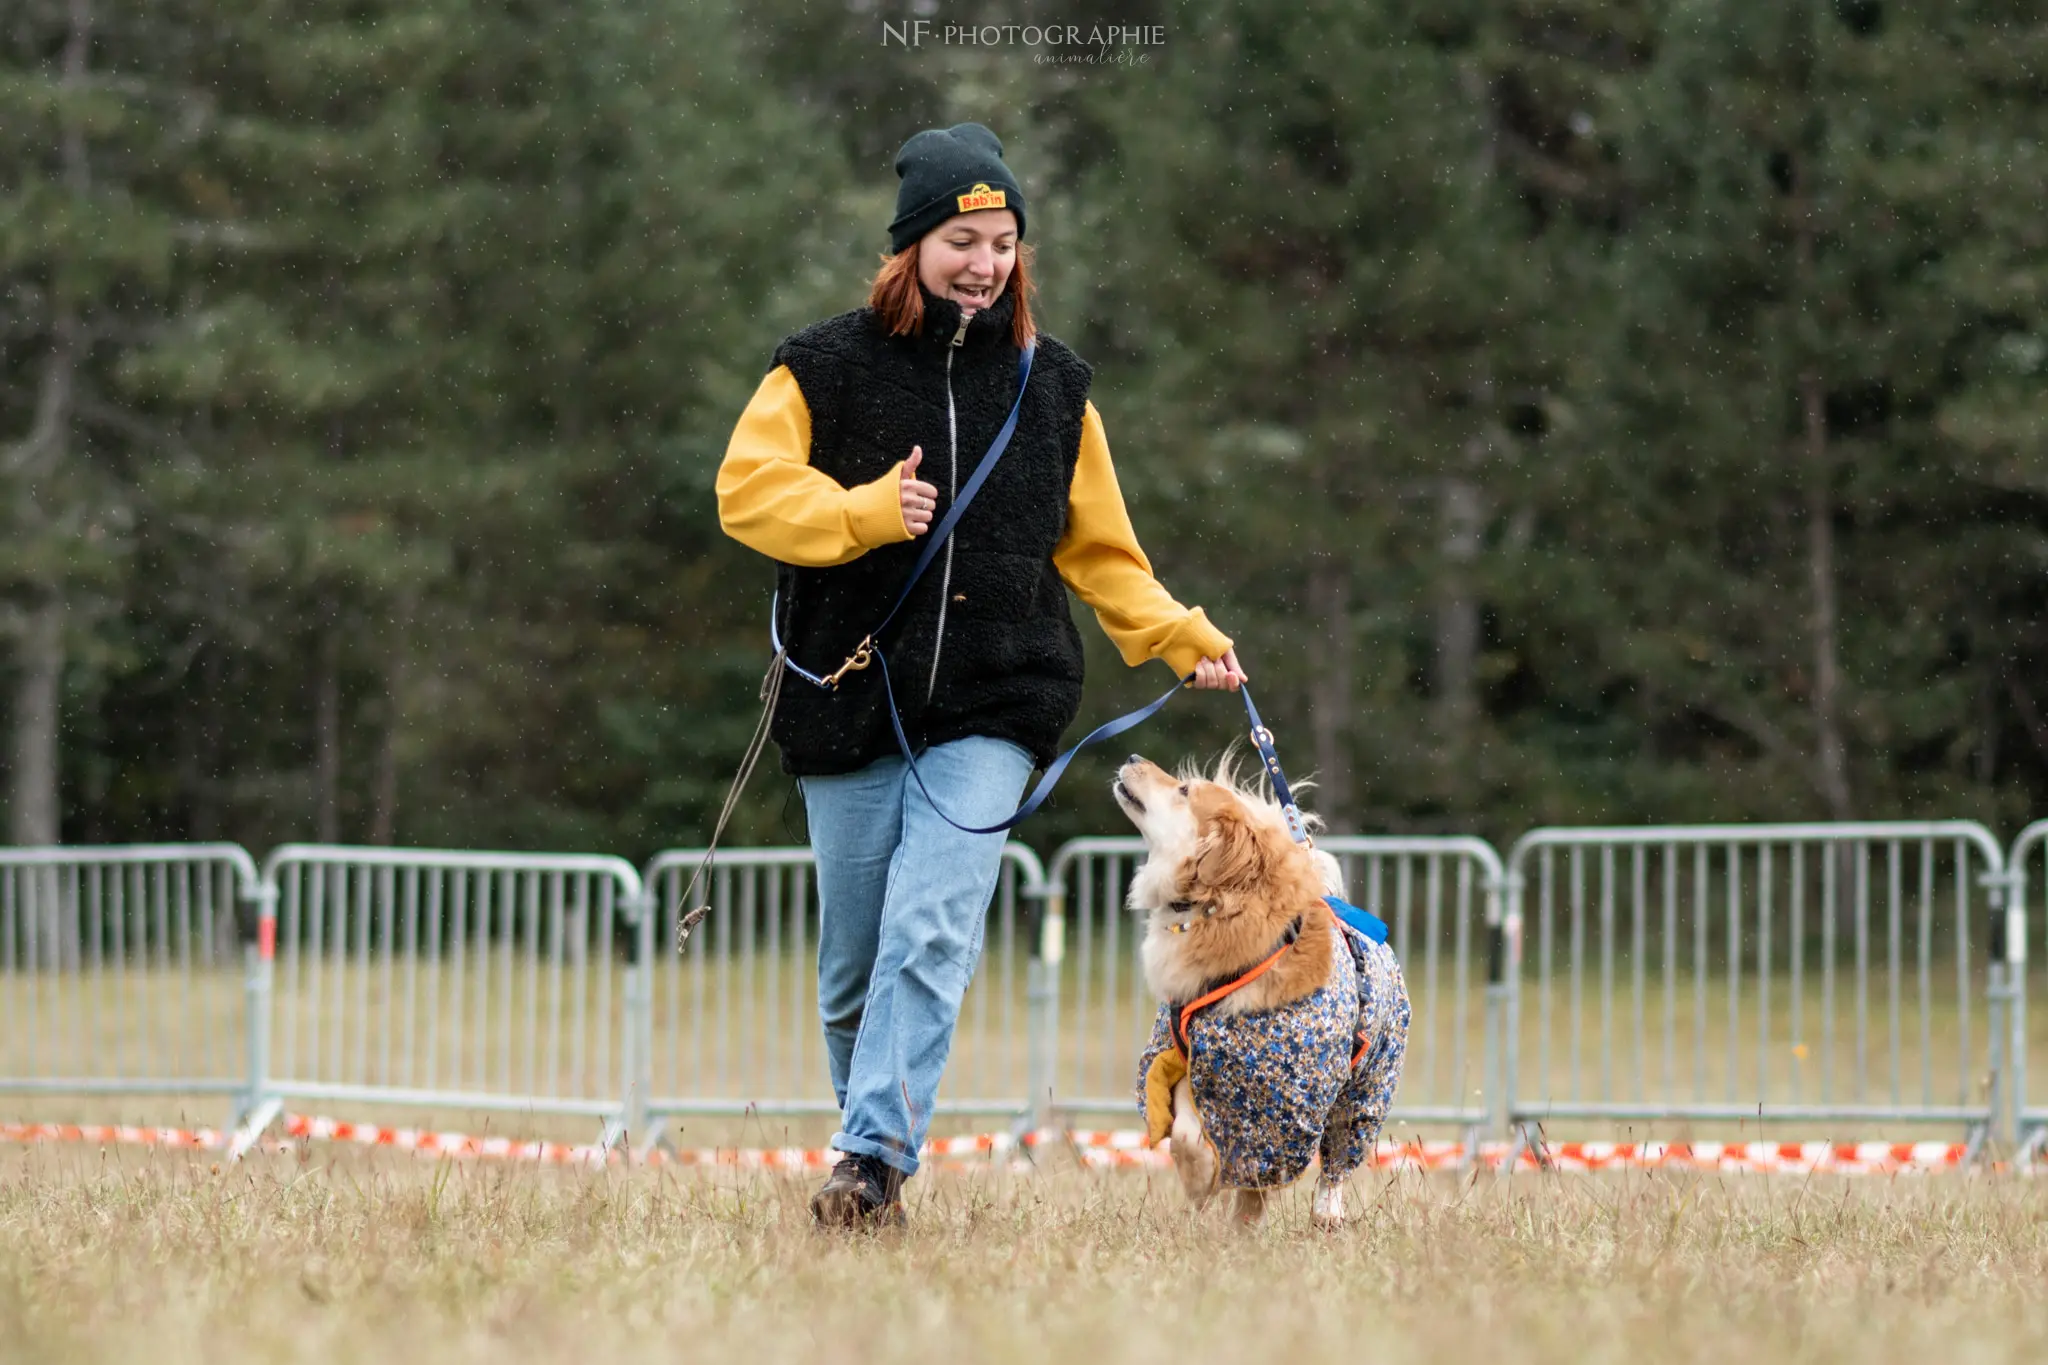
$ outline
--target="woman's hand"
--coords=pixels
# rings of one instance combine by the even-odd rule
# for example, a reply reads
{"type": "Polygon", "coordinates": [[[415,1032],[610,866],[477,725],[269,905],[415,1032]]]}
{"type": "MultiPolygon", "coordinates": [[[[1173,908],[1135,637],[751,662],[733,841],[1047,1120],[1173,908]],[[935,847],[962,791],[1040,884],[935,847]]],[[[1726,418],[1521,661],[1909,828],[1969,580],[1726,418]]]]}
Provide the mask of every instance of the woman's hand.
{"type": "Polygon", "coordinates": [[[1233,647],[1220,659],[1201,659],[1196,665],[1194,679],[1191,686],[1198,689],[1226,689],[1236,692],[1249,676],[1242,670],[1233,647]]]}
{"type": "Polygon", "coordinates": [[[903,521],[913,539],[929,530],[936,505],[937,487],[916,479],[915,474],[921,460],[921,446],[914,446],[911,455],[901,468],[899,491],[903,521]]]}

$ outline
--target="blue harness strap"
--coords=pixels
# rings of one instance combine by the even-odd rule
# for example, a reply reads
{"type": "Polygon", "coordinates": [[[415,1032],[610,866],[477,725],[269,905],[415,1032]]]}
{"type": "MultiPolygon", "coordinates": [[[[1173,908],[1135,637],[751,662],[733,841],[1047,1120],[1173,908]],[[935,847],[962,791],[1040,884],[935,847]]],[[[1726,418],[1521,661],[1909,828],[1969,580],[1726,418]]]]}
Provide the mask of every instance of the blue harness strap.
{"type": "Polygon", "coordinates": [[[1383,944],[1387,941],[1388,927],[1382,919],[1333,895],[1323,897],[1326,902],[1341,921],[1370,941],[1383,944]]]}

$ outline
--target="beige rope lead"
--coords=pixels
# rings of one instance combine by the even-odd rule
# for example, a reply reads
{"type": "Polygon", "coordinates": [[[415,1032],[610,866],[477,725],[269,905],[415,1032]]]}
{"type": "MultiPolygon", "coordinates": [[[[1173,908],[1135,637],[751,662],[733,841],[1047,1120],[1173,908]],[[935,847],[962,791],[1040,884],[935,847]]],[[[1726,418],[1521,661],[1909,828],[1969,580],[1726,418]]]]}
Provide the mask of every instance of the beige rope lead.
{"type": "MultiPolygon", "coordinates": [[[[762,682],[759,694],[764,703],[761,718],[726,798],[704,856],[680,898],[681,903],[688,904],[713,861],[718,843],[766,744],[785,669],[786,648],[777,651],[762,682]]],[[[676,934],[676,952],[685,952],[690,933],[712,910],[707,893],[707,901],[694,907],[679,919],[676,934]]]]}

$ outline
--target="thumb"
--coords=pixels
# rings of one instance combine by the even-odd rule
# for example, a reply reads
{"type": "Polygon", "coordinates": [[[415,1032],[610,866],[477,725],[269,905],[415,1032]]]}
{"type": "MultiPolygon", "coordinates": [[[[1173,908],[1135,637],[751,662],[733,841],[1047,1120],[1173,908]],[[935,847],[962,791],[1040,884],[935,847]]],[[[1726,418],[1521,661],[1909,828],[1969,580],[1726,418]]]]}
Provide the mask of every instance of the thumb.
{"type": "Polygon", "coordinates": [[[902,478],[907,479],[913,479],[922,459],[921,446],[914,446],[910,456],[903,466],[902,478]]]}

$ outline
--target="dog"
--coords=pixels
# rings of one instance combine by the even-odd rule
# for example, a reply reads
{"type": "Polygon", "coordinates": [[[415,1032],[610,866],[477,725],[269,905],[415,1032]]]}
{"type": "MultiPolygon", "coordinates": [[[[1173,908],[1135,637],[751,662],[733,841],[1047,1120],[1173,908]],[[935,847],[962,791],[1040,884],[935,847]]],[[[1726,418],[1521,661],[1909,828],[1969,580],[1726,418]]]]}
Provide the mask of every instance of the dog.
{"type": "Polygon", "coordinates": [[[1146,841],[1147,853],[1131,884],[1126,904],[1147,916],[1142,958],[1148,984],[1162,1002],[1150,1042],[1139,1059],[1138,1093],[1151,1145],[1170,1135],[1172,1160],[1188,1197],[1199,1210],[1224,1188],[1232,1190],[1236,1218],[1250,1224],[1263,1216],[1269,1195],[1299,1179],[1312,1157],[1321,1159],[1311,1220],[1330,1230],[1345,1223],[1344,1183],[1372,1154],[1399,1080],[1412,1008],[1393,952],[1339,920],[1325,896],[1342,896],[1341,868],[1333,857],[1292,840],[1278,803],[1236,781],[1227,756],[1211,776],[1175,776],[1134,754],[1113,782],[1114,797],[1146,841]]]}

